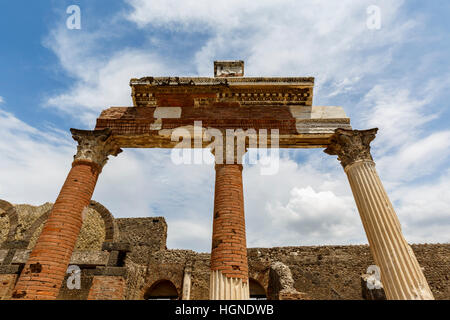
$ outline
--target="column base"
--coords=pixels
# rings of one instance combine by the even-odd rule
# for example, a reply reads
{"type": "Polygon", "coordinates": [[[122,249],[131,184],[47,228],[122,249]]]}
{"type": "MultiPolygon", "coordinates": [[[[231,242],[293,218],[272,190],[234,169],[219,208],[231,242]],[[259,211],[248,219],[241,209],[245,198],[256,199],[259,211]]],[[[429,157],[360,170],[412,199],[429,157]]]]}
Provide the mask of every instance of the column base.
{"type": "Polygon", "coordinates": [[[231,278],[224,276],[220,270],[212,270],[210,278],[210,300],[250,300],[249,287],[249,282],[244,282],[243,279],[237,278],[231,278]]]}

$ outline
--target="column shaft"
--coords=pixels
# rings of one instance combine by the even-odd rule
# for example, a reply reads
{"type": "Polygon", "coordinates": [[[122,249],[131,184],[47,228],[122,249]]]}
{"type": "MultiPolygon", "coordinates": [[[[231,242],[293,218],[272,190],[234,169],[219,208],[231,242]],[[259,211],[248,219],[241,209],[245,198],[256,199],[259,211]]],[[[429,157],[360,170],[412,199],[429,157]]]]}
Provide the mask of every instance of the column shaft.
{"type": "Polygon", "coordinates": [[[249,299],[248,274],[248,266],[245,227],[242,174],[242,165],[238,164],[216,164],[216,176],[214,206],[213,233],[212,239],[210,293],[210,300],[249,299]]]}
{"type": "Polygon", "coordinates": [[[82,214],[89,204],[101,169],[96,164],[85,162],[75,162],[72,167],[40,235],[20,276],[14,291],[13,298],[32,300],[51,299],[56,299],[65,276],[82,224],[82,214]]]}
{"type": "Polygon", "coordinates": [[[434,299],[431,291],[413,252],[403,236],[397,216],[376,171],[374,161],[364,160],[348,165],[345,169],[362,221],[375,262],[380,268],[383,285],[388,299],[400,300],[407,299],[434,299]]]}

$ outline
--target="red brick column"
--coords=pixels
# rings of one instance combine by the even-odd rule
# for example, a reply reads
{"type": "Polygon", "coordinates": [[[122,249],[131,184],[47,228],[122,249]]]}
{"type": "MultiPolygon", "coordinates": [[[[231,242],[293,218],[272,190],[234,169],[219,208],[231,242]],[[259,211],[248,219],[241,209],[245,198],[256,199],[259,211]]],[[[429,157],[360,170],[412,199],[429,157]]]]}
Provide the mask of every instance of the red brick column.
{"type": "Polygon", "coordinates": [[[14,289],[13,298],[31,300],[49,300],[56,299],[66,273],[83,221],[83,212],[89,205],[99,175],[109,155],[117,155],[121,150],[114,145],[109,130],[93,131],[72,130],[74,139],[78,141],[78,152],[73,163],[72,167],[40,235],[35,245],[14,289]]]}
{"type": "Polygon", "coordinates": [[[246,240],[244,208],[242,174],[243,165],[239,164],[215,164],[216,173],[213,228],[211,260],[211,275],[210,298],[215,300],[248,299],[248,266],[246,240]]]}

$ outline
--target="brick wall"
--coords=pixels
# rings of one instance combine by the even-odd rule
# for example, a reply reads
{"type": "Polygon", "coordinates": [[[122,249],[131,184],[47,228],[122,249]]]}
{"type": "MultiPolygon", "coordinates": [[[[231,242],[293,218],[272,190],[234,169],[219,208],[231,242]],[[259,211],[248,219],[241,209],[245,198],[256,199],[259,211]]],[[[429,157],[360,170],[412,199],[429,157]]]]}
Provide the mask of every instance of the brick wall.
{"type": "Polygon", "coordinates": [[[125,290],[126,292],[125,284],[125,280],[123,277],[115,276],[95,276],[92,282],[92,285],[89,292],[88,300],[123,300],[125,297],[125,290]]]}

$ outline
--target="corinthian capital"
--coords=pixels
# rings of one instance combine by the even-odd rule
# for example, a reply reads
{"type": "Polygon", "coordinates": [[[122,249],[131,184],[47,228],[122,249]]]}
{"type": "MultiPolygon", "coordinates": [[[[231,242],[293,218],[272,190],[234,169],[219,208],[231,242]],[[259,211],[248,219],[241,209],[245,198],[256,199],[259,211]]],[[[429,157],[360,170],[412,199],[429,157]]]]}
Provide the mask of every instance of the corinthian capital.
{"type": "Polygon", "coordinates": [[[111,134],[111,130],[107,128],[102,130],[86,130],[70,129],[74,140],[78,141],[77,153],[74,157],[74,161],[88,161],[97,164],[101,169],[105,165],[110,155],[117,156],[122,151],[114,140],[111,134]]]}
{"type": "Polygon", "coordinates": [[[337,155],[340,162],[344,169],[349,165],[350,165],[357,161],[366,160],[374,161],[370,153],[370,144],[375,138],[378,128],[373,128],[375,129],[363,130],[336,129],[335,134],[332,136],[330,145],[323,151],[330,155],[337,155]]]}

